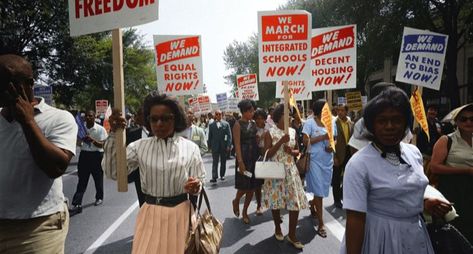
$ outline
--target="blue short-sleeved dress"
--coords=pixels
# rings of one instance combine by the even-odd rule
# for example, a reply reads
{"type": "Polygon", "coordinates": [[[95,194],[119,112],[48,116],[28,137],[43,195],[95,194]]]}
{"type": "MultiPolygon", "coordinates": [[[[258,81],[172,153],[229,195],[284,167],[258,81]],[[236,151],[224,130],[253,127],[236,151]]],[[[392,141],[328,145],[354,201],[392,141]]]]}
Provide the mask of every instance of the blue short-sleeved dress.
{"type": "MultiPolygon", "coordinates": [[[[379,253],[390,254],[430,254],[434,253],[425,225],[419,214],[423,211],[423,196],[428,180],[423,171],[422,156],[419,150],[413,145],[401,143],[401,158],[407,163],[396,166],[381,157],[381,153],[370,144],[355,154],[347,164],[343,181],[344,209],[352,210],[366,213],[365,232],[362,253],[367,254],[375,254],[379,253]]],[[[342,243],[340,254],[346,253],[345,238],[342,243]]]]}
{"type": "MultiPolygon", "coordinates": [[[[325,140],[317,143],[311,144],[310,155],[310,168],[306,175],[305,179],[307,184],[307,192],[312,193],[318,197],[328,197],[330,184],[331,184],[333,167],[333,153],[326,152],[325,148],[329,146],[329,140],[325,140]]],[[[302,133],[309,135],[312,138],[327,134],[326,128],[318,126],[314,119],[308,119],[304,125],[302,133]]]]}

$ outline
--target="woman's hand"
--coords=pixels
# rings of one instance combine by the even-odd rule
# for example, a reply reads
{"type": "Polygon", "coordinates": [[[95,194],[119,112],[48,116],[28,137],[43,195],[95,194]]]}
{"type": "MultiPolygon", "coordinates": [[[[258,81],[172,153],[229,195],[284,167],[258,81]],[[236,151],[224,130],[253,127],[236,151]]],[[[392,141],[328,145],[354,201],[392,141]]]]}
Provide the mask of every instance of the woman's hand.
{"type": "Polygon", "coordinates": [[[192,194],[196,194],[198,193],[200,189],[200,185],[201,181],[198,179],[193,177],[189,177],[187,181],[184,186],[184,189],[187,193],[192,194]]]}
{"type": "Polygon", "coordinates": [[[428,198],[424,200],[424,209],[431,215],[435,217],[442,218],[450,211],[452,210],[452,204],[447,202],[445,202],[439,199],[433,198],[428,198]]]}
{"type": "Polygon", "coordinates": [[[244,175],[245,170],[246,172],[246,167],[243,161],[239,161],[238,164],[238,169],[240,174],[244,175]]]}
{"type": "Polygon", "coordinates": [[[333,148],[330,146],[326,147],[325,146],[325,151],[329,153],[332,153],[333,152],[333,148]]]}
{"type": "Polygon", "coordinates": [[[112,132],[114,132],[118,129],[125,129],[126,125],[126,119],[122,116],[122,112],[120,110],[116,109],[114,109],[111,116],[109,118],[109,122],[111,129],[112,132]]]}
{"type": "Polygon", "coordinates": [[[289,142],[290,140],[290,136],[287,134],[285,134],[285,135],[281,137],[280,142],[285,143],[289,142]]]}

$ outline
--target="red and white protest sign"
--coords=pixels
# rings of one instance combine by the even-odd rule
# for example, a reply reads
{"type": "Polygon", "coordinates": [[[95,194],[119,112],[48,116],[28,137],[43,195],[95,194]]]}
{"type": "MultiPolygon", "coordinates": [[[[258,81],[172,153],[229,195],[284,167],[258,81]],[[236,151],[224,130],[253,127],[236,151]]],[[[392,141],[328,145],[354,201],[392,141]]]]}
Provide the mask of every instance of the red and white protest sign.
{"type": "Polygon", "coordinates": [[[210,113],[212,109],[210,99],[210,97],[206,95],[199,95],[197,98],[199,106],[200,112],[201,114],[206,113],[210,113]]]}
{"type": "Polygon", "coordinates": [[[95,109],[96,115],[103,115],[105,116],[106,111],[107,113],[108,105],[108,100],[96,100],[95,103],[95,109]]]}
{"type": "Polygon", "coordinates": [[[312,22],[311,14],[305,11],[295,10],[289,11],[270,11],[258,12],[259,39],[258,43],[259,51],[259,76],[261,82],[278,81],[301,80],[309,79],[311,76],[310,71],[310,46],[312,22]]]}
{"type": "Polygon", "coordinates": [[[195,95],[203,92],[202,66],[201,41],[200,36],[185,36],[163,35],[155,35],[154,38],[158,90],[163,93],[175,95],[195,95]]]}
{"type": "Polygon", "coordinates": [[[259,99],[258,87],[257,82],[257,75],[255,74],[249,74],[247,75],[237,75],[237,79],[238,93],[240,99],[250,99],[256,101],[260,100],[259,99]]]}
{"type": "Polygon", "coordinates": [[[346,26],[312,29],[312,40],[311,63],[313,82],[312,91],[321,91],[356,88],[356,25],[350,25],[346,26]]]}
{"type": "MultiPolygon", "coordinates": [[[[300,100],[311,100],[312,98],[312,91],[308,88],[311,86],[307,85],[306,81],[302,80],[298,81],[288,81],[288,87],[291,92],[293,95],[295,100],[299,101],[300,100]]],[[[284,98],[284,89],[283,82],[276,82],[276,98],[284,98]]]]}
{"type": "Polygon", "coordinates": [[[188,103],[189,107],[192,111],[195,114],[200,112],[200,110],[197,98],[192,97],[188,99],[188,103]]]}
{"type": "Polygon", "coordinates": [[[118,28],[134,26],[144,24],[158,19],[158,0],[68,0],[69,8],[70,36],[76,36],[105,31],[118,28]]]}

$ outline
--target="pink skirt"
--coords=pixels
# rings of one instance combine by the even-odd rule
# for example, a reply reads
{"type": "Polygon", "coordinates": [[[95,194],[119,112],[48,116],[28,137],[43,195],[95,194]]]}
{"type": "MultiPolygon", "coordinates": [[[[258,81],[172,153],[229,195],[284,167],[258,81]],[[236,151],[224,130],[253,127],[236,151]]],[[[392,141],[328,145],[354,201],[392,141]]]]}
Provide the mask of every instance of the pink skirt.
{"type": "Polygon", "coordinates": [[[160,254],[158,253],[169,254],[174,253],[179,254],[183,254],[185,250],[185,241],[189,231],[189,210],[191,207],[190,201],[186,201],[174,207],[169,207],[154,205],[150,205],[146,203],[140,209],[137,219],[133,243],[132,250],[132,254],[160,254]]]}

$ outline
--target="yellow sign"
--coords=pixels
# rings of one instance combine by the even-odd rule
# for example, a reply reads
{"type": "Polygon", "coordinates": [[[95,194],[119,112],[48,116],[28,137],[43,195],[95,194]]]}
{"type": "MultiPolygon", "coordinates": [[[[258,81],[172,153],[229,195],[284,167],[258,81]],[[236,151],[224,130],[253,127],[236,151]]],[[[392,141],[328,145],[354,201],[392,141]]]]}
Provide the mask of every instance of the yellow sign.
{"type": "Polygon", "coordinates": [[[416,89],[411,96],[410,101],[413,114],[416,120],[419,124],[427,136],[429,141],[430,141],[428,123],[424,109],[422,97],[418,89],[416,89]]]}
{"type": "Polygon", "coordinates": [[[362,99],[361,92],[357,91],[355,92],[349,92],[345,93],[346,101],[347,107],[348,105],[349,110],[354,111],[361,111],[362,109],[362,99]]]}
{"type": "Polygon", "coordinates": [[[333,125],[332,114],[330,109],[328,103],[325,103],[321,113],[321,120],[325,127],[327,131],[327,133],[329,137],[330,144],[333,150],[335,151],[335,144],[333,132],[333,125]]]}

